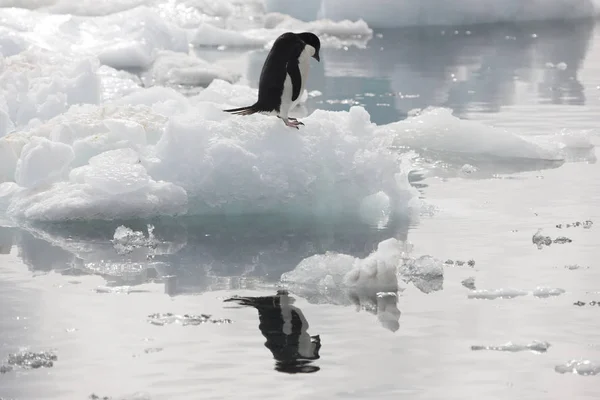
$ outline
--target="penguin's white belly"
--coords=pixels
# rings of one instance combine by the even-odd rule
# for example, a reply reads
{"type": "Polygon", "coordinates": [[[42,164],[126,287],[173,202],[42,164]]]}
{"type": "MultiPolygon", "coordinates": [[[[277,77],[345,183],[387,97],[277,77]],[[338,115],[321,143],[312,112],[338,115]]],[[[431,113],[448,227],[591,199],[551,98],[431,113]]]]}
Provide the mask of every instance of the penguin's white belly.
{"type": "Polygon", "coordinates": [[[310,60],[311,56],[308,51],[304,50],[299,57],[299,67],[301,82],[300,94],[296,100],[292,101],[293,91],[293,87],[291,77],[286,73],[282,95],[281,99],[280,114],[283,118],[287,118],[289,111],[293,109],[300,101],[300,99],[305,89],[307,79],[310,65],[310,60]]]}

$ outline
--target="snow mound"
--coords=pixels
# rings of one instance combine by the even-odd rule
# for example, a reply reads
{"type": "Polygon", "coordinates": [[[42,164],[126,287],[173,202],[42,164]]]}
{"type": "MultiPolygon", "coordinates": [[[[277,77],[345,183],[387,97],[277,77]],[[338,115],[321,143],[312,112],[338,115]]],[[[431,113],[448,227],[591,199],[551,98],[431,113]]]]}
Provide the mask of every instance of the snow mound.
{"type": "MultiPolygon", "coordinates": [[[[328,18],[334,20],[353,19],[362,18],[372,27],[385,28],[416,26],[450,25],[454,26],[503,22],[515,22],[570,19],[579,18],[591,18],[599,15],[598,3],[594,0],[512,0],[500,2],[493,0],[425,1],[415,0],[400,1],[392,0],[378,0],[366,2],[361,0],[321,0],[320,10],[317,14],[319,18],[328,18]]],[[[274,2],[284,3],[290,0],[270,0],[274,2]]]]}

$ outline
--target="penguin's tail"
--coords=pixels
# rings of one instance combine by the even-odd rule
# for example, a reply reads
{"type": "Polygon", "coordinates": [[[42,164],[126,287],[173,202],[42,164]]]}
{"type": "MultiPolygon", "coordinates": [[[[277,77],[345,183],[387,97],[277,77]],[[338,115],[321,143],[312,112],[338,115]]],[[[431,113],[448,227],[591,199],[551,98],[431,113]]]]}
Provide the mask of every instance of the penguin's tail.
{"type": "Polygon", "coordinates": [[[258,106],[255,103],[254,105],[243,107],[233,109],[229,109],[225,110],[224,111],[232,114],[245,116],[248,115],[254,114],[261,111],[258,106]]]}

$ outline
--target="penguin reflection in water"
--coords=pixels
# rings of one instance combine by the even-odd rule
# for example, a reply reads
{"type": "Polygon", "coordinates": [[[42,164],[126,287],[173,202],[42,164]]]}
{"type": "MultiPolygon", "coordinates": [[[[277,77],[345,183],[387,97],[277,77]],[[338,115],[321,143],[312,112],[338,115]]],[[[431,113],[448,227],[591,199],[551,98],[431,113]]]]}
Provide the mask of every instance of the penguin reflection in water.
{"type": "Polygon", "coordinates": [[[235,302],[243,306],[250,306],[258,309],[259,319],[259,328],[266,340],[265,345],[272,353],[276,361],[275,369],[280,372],[291,373],[311,373],[321,370],[318,366],[311,365],[312,361],[320,358],[319,353],[321,346],[319,335],[311,336],[307,333],[308,323],[300,309],[292,305],[295,299],[289,296],[287,291],[278,291],[276,296],[254,297],[235,297],[225,300],[225,302],[235,302]]]}
{"type": "Polygon", "coordinates": [[[320,62],[320,39],[314,34],[309,32],[297,33],[288,32],[279,36],[274,43],[264,63],[259,80],[258,99],[253,105],[239,108],[223,110],[230,113],[240,115],[250,115],[256,113],[265,113],[269,115],[275,115],[283,120],[286,126],[298,129],[303,123],[294,118],[288,116],[289,111],[297,105],[305,88],[310,64],[310,57],[320,62]]]}

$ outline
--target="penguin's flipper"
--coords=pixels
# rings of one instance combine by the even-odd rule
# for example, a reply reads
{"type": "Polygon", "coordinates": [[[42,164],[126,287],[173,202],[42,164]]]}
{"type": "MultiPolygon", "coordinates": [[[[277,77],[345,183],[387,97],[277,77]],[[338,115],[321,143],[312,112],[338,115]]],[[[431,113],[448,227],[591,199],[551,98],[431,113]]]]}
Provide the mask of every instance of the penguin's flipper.
{"type": "Polygon", "coordinates": [[[290,77],[292,85],[292,101],[297,100],[300,94],[301,85],[302,81],[298,60],[294,60],[287,63],[287,72],[290,77]]]}
{"type": "Polygon", "coordinates": [[[260,110],[254,103],[254,105],[243,107],[232,109],[222,110],[226,112],[237,115],[241,115],[245,116],[246,115],[250,115],[261,111],[260,110]]]}

